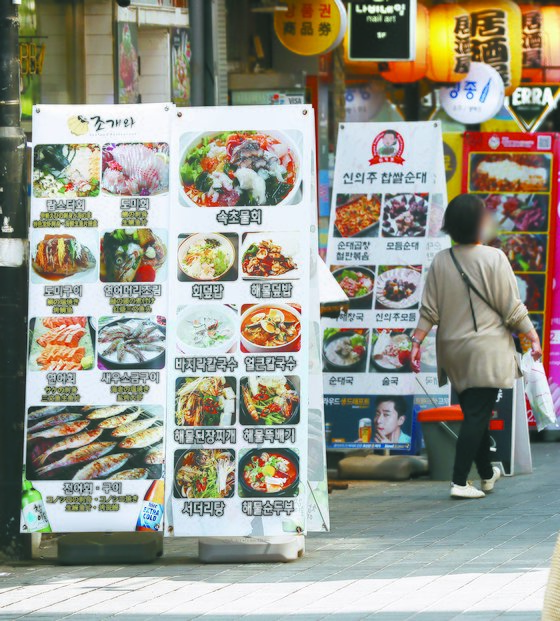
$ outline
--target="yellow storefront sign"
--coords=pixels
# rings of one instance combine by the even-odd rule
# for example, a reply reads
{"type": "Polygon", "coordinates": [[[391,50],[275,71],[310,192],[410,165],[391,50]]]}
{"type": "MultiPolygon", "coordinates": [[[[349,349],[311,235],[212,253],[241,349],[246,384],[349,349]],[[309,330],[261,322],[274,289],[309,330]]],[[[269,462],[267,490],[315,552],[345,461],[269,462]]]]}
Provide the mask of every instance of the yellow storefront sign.
{"type": "Polygon", "coordinates": [[[282,44],[291,51],[297,54],[307,56],[324,54],[332,50],[341,42],[346,30],[347,20],[345,7],[340,0],[287,0],[286,5],[288,10],[275,12],[274,21],[275,32],[282,44]]]}
{"type": "Polygon", "coordinates": [[[456,132],[444,132],[443,137],[444,159],[447,188],[448,201],[462,193],[463,148],[463,134],[456,132]]]}

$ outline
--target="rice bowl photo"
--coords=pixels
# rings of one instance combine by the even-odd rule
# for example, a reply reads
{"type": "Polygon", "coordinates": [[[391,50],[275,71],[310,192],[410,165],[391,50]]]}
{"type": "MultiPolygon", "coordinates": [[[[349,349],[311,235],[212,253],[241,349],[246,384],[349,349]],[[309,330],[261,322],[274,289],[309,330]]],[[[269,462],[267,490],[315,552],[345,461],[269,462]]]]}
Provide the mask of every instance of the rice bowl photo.
{"type": "Polygon", "coordinates": [[[178,262],[178,276],[180,280],[204,282],[224,280],[235,280],[237,276],[236,263],[236,248],[238,244],[238,238],[235,234],[196,233],[185,236],[180,236],[177,256],[178,262]]]}

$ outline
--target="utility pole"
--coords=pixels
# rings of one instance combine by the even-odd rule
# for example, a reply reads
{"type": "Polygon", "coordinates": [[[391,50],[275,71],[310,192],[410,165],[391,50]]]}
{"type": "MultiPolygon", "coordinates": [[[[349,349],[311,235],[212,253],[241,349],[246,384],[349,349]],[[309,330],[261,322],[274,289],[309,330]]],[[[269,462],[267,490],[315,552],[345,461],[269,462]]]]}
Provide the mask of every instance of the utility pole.
{"type": "Polygon", "coordinates": [[[1,0],[0,5],[0,556],[19,557],[24,556],[27,540],[18,532],[21,507],[23,430],[25,403],[25,378],[27,339],[27,270],[26,266],[28,218],[26,180],[26,136],[20,124],[20,85],[18,0],[1,0]]]}

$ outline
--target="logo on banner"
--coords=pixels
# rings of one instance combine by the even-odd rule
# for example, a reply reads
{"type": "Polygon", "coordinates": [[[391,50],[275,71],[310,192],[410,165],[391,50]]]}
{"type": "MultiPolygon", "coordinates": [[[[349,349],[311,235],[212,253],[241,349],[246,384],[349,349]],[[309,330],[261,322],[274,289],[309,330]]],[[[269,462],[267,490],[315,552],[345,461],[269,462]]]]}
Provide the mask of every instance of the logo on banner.
{"type": "Polygon", "coordinates": [[[524,131],[534,131],[538,129],[548,115],[557,107],[557,103],[560,97],[560,88],[555,84],[531,84],[533,85],[518,87],[511,96],[507,98],[506,107],[524,131]]]}
{"type": "Polygon", "coordinates": [[[67,123],[68,128],[73,135],[78,136],[82,136],[90,132],[99,133],[105,131],[113,131],[119,129],[130,129],[136,124],[136,120],[132,116],[121,118],[105,118],[98,115],[94,115],[87,118],[82,115],[73,115],[68,118],[67,123]]]}
{"type": "Polygon", "coordinates": [[[372,144],[372,159],[369,160],[370,165],[374,165],[388,163],[393,163],[402,165],[405,161],[402,157],[404,150],[404,140],[399,133],[392,129],[388,129],[379,133],[375,138],[372,144]]]}

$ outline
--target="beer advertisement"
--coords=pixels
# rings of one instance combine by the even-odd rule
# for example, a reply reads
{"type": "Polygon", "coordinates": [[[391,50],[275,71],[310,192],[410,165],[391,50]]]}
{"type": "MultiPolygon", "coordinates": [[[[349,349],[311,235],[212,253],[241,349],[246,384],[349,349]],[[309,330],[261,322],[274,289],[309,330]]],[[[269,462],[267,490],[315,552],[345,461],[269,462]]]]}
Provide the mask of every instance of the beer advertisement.
{"type": "Polygon", "coordinates": [[[331,448],[349,448],[390,449],[411,453],[417,435],[416,414],[418,410],[449,403],[449,387],[438,388],[434,334],[430,334],[423,344],[421,374],[414,376],[410,362],[413,331],[417,323],[423,283],[430,264],[435,254],[449,245],[449,239],[440,232],[446,201],[446,183],[441,128],[436,122],[414,123],[352,123],[339,126],[327,258],[329,269],[349,299],[349,309],[337,318],[321,320],[327,446],[331,448]]]}

